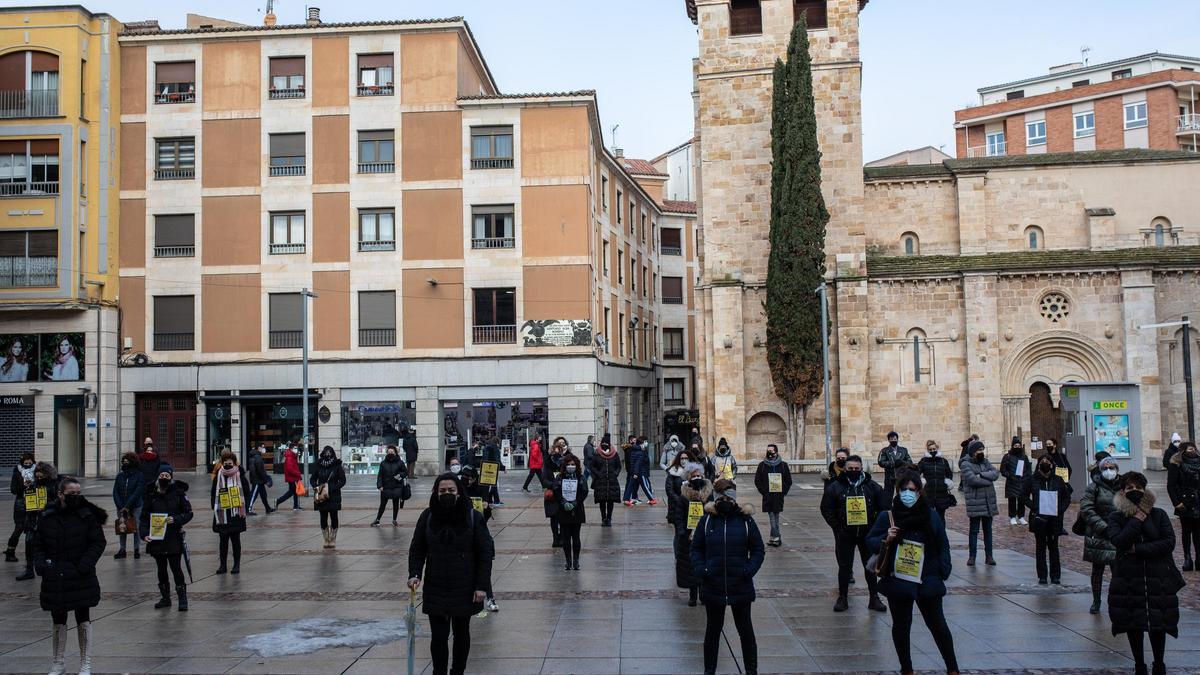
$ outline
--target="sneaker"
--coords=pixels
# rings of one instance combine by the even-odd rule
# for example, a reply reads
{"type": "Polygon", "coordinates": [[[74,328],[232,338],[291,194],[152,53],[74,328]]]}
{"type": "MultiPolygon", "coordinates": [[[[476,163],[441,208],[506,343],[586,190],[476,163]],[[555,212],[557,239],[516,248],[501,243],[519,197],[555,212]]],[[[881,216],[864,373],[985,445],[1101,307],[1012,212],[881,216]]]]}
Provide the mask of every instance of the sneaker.
{"type": "Polygon", "coordinates": [[[1021,525],[1028,525],[1028,520],[1024,517],[1020,517],[1017,522],[1021,525]]]}
{"type": "Polygon", "coordinates": [[[247,510],[246,515],[249,516],[254,516],[258,515],[257,513],[252,510],[247,510]]]}
{"type": "Polygon", "coordinates": [[[657,499],[650,499],[648,503],[651,506],[655,506],[659,503],[657,499]]]}
{"type": "Polygon", "coordinates": [[[1015,517],[1011,517],[1010,520],[1010,526],[1014,526],[1018,524],[1018,519],[1015,517]]]}
{"type": "Polygon", "coordinates": [[[634,499],[633,501],[633,505],[639,505],[643,503],[640,499],[634,499]]]}
{"type": "Polygon", "coordinates": [[[485,603],[485,610],[492,612],[499,612],[500,608],[493,598],[488,598],[485,603]]]}
{"type": "Polygon", "coordinates": [[[500,501],[497,501],[492,504],[493,507],[503,507],[504,503],[500,501]]]}
{"type": "Polygon", "coordinates": [[[398,527],[399,525],[397,521],[395,520],[392,521],[392,526],[394,527],[398,527]]]}
{"type": "Polygon", "coordinates": [[[376,520],[371,523],[370,526],[376,528],[380,527],[380,521],[376,520]]]}
{"type": "Polygon", "coordinates": [[[848,602],[846,596],[839,596],[833,608],[833,612],[845,612],[848,608],[848,602]]]}
{"type": "Polygon", "coordinates": [[[302,508],[297,506],[298,507],[293,507],[292,511],[300,511],[304,510],[302,508]]]}
{"type": "Polygon", "coordinates": [[[523,488],[522,491],[526,494],[531,494],[530,490],[527,488],[523,488]]]}
{"type": "Polygon", "coordinates": [[[277,510],[276,508],[272,508],[268,506],[266,509],[266,513],[269,515],[273,513],[277,510]]]}
{"type": "Polygon", "coordinates": [[[632,507],[634,504],[634,502],[630,500],[626,500],[623,502],[626,507],[632,507]]]}

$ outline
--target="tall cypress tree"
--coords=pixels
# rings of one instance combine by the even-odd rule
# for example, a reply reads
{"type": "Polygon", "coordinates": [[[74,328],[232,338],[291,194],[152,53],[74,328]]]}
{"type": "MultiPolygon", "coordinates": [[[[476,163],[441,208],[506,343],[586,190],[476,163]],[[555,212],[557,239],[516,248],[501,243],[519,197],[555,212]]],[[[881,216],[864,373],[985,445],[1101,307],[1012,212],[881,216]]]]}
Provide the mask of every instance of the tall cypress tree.
{"type": "MultiPolygon", "coordinates": [[[[771,193],[770,248],[766,301],[768,360],[776,393],[792,407],[793,415],[801,421],[807,408],[823,391],[820,304],[816,290],[822,281],[825,269],[825,230],[829,217],[821,190],[820,150],[818,146],[811,66],[806,21],[802,18],[793,27],[785,63],[777,59],[774,70],[772,137],[773,160],[771,193]]],[[[803,438],[795,439],[798,448],[803,438]]]]}

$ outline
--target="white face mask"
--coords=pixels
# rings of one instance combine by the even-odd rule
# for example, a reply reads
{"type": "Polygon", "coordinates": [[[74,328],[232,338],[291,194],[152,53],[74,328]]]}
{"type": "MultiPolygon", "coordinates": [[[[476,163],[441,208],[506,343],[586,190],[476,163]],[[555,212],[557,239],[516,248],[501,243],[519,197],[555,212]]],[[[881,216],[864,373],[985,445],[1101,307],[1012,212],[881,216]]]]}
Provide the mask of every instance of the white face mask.
{"type": "Polygon", "coordinates": [[[1116,478],[1118,474],[1117,470],[1113,469],[1104,469],[1100,472],[1103,478],[1110,481],[1116,478]]]}
{"type": "Polygon", "coordinates": [[[454,474],[456,475],[460,473],[461,469],[461,465],[451,465],[450,467],[450,471],[454,474]]]}

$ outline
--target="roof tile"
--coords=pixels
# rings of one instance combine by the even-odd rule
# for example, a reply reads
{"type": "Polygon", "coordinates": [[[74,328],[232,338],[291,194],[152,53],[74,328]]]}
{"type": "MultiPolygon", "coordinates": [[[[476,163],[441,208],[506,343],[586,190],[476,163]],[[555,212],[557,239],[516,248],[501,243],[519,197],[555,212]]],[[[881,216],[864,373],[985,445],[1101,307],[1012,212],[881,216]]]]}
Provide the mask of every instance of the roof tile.
{"type": "Polygon", "coordinates": [[[1179,246],[1175,247],[1150,247],[1097,251],[1077,249],[1003,252],[981,255],[959,256],[942,255],[934,256],[892,256],[868,255],[867,270],[869,278],[945,276],[969,272],[1013,272],[1141,265],[1170,268],[1200,266],[1200,246],[1179,246]]]}
{"type": "Polygon", "coordinates": [[[646,160],[625,158],[624,163],[625,168],[632,174],[639,175],[656,176],[667,177],[667,174],[661,172],[646,160]]]}
{"type": "Polygon", "coordinates": [[[673,200],[662,200],[662,207],[664,212],[695,214],[697,213],[697,204],[695,201],[673,200]]]}

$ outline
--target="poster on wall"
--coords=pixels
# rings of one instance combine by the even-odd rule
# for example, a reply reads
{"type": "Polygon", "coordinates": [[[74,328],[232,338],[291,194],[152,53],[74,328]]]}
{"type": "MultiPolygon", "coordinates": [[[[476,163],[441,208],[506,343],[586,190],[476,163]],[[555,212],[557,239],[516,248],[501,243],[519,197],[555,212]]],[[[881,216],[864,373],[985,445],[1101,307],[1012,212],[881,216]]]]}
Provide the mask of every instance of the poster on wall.
{"type": "Polygon", "coordinates": [[[45,334],[0,334],[0,382],[69,381],[81,381],[85,375],[85,339],[83,333],[49,333],[45,334]]]}
{"type": "Polygon", "coordinates": [[[1128,415],[1094,415],[1093,420],[1093,435],[1094,443],[1093,454],[1103,451],[1108,453],[1115,458],[1128,458],[1130,454],[1129,421],[1128,415]]]}
{"type": "Polygon", "coordinates": [[[25,382],[38,380],[38,351],[39,339],[37,335],[2,335],[0,341],[0,382],[25,382]]]}
{"type": "Polygon", "coordinates": [[[521,332],[524,347],[567,347],[588,346],[592,345],[592,330],[590,320],[529,320],[522,325],[521,332]]]}

